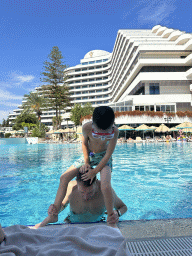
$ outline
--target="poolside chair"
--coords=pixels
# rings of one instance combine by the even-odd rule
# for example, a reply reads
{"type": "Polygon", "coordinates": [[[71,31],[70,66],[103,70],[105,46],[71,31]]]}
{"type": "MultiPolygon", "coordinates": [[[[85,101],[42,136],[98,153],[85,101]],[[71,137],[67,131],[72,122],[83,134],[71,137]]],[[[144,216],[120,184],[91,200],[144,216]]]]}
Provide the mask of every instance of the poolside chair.
{"type": "Polygon", "coordinates": [[[135,143],[136,142],[142,142],[144,141],[140,138],[142,137],[136,137],[135,143]]]}

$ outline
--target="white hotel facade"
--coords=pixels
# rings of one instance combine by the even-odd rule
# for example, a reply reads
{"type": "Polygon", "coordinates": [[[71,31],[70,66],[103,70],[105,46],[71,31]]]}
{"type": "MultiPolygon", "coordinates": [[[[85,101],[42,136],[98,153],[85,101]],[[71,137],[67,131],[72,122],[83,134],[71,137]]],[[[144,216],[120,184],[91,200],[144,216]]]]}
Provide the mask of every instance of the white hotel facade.
{"type": "MultiPolygon", "coordinates": [[[[135,110],[172,112],[192,110],[192,34],[177,30],[171,29],[158,25],[149,30],[119,30],[112,53],[101,50],[95,50],[88,52],[80,62],[80,64],[67,69],[68,77],[67,81],[71,95],[72,103],[79,103],[83,105],[89,102],[95,107],[101,105],[109,105],[116,111],[131,111],[135,110]]],[[[56,115],[54,110],[43,111],[42,122],[49,126],[52,124],[52,117],[56,115]]],[[[130,117],[128,121],[122,119],[119,123],[139,124],[140,123],[155,123],[154,118],[153,121],[148,118],[141,120],[130,117]]],[[[10,120],[14,121],[17,115],[21,112],[21,108],[19,108],[9,115],[10,120]]],[[[62,111],[63,120],[62,125],[66,127],[68,114],[62,111]]],[[[171,123],[178,123],[182,120],[175,118],[171,123]]],[[[156,120],[156,123],[161,123],[163,120],[156,120]]],[[[68,124],[73,124],[70,120],[68,124]]],[[[40,90],[40,87],[35,89],[40,90]]]]}

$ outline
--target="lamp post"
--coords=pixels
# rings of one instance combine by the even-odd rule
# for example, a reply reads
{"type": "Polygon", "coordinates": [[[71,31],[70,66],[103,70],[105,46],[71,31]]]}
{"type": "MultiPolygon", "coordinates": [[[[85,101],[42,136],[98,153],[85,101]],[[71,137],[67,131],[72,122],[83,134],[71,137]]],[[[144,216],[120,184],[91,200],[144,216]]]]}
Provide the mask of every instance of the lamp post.
{"type": "Polygon", "coordinates": [[[172,119],[172,117],[166,117],[164,118],[165,122],[169,123],[172,119]]]}

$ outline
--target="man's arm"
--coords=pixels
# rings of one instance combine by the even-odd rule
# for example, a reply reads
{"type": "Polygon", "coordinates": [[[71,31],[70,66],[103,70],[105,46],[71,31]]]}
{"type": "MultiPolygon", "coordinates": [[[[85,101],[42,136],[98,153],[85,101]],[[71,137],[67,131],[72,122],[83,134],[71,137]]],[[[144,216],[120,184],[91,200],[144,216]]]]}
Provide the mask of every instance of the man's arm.
{"type": "Polygon", "coordinates": [[[119,211],[121,217],[125,212],[127,212],[127,207],[124,203],[116,194],[114,190],[113,189],[114,204],[114,208],[119,211]]]}

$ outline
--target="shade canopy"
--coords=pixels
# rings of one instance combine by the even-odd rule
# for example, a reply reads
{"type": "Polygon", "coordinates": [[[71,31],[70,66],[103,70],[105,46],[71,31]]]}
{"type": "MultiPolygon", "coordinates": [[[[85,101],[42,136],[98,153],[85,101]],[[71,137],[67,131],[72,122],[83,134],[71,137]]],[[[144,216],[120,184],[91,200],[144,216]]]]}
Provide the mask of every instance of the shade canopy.
{"type": "Polygon", "coordinates": [[[56,131],[53,130],[49,130],[51,131],[46,132],[46,134],[52,134],[56,131]]]}
{"type": "Polygon", "coordinates": [[[53,133],[64,133],[66,131],[62,129],[58,129],[60,130],[57,130],[53,133]]]}
{"type": "Polygon", "coordinates": [[[158,128],[155,126],[150,126],[149,128],[152,130],[156,130],[158,128]]]}
{"type": "Polygon", "coordinates": [[[183,129],[188,128],[192,128],[192,123],[190,122],[185,122],[183,123],[182,123],[176,126],[177,129],[183,129]]]}
{"type": "Polygon", "coordinates": [[[150,127],[144,124],[141,125],[134,130],[138,131],[144,131],[151,130],[150,127]]]}
{"type": "Polygon", "coordinates": [[[181,131],[188,133],[192,133],[192,128],[186,128],[181,131]]]}
{"type": "Polygon", "coordinates": [[[68,128],[67,128],[63,130],[63,133],[75,133],[75,130],[68,128]]]}
{"type": "Polygon", "coordinates": [[[160,132],[164,133],[169,131],[169,129],[165,124],[161,124],[155,131],[156,132],[160,132]]]}
{"type": "Polygon", "coordinates": [[[175,127],[173,127],[168,130],[171,132],[177,131],[179,130],[175,127]]]}
{"type": "Polygon", "coordinates": [[[134,130],[134,128],[130,126],[127,125],[123,125],[118,128],[120,130],[134,130]]]}

